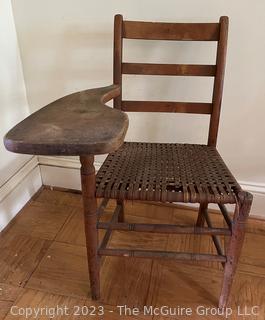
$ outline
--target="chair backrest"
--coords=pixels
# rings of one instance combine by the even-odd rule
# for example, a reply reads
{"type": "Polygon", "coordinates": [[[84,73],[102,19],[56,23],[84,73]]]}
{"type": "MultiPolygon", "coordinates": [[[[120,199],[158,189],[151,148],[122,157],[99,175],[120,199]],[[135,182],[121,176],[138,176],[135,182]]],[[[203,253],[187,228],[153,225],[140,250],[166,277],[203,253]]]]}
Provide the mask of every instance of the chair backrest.
{"type": "Polygon", "coordinates": [[[183,113],[206,114],[210,114],[210,119],[208,139],[208,145],[216,146],[222,98],[228,31],[228,17],[224,16],[220,18],[219,23],[171,23],[128,21],[123,21],[122,15],[115,15],[114,24],[114,84],[118,84],[122,88],[122,74],[157,75],[184,76],[199,76],[214,77],[214,82],[212,99],[212,103],[184,102],[148,101],[126,101],[122,100],[122,94],[114,100],[114,107],[124,111],[161,112],[174,112],[183,113]],[[122,56],[123,38],[130,39],[159,40],[200,41],[217,41],[216,65],[171,64],[129,63],[123,62],[122,56]]]}

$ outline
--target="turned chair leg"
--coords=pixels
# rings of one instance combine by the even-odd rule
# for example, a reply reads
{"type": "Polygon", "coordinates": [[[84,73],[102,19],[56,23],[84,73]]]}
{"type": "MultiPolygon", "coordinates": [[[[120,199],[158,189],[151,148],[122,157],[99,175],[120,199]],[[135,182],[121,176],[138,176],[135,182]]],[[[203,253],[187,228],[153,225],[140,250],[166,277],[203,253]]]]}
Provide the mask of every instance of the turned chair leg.
{"type": "Polygon", "coordinates": [[[118,222],[124,222],[124,201],[122,200],[117,200],[117,205],[120,205],[121,207],[121,209],[118,216],[118,222]]]}
{"type": "Polygon", "coordinates": [[[93,164],[94,160],[94,156],[90,155],[88,156],[80,156],[81,168],[81,180],[83,201],[84,211],[84,218],[86,241],[87,255],[89,271],[91,292],[91,296],[94,301],[100,298],[100,258],[98,254],[98,241],[97,218],[97,205],[95,195],[95,169],[93,164]]]}
{"type": "Polygon", "coordinates": [[[223,284],[219,301],[219,308],[225,308],[227,305],[233,281],[234,276],[240,255],[244,239],[246,222],[248,217],[251,206],[253,196],[247,192],[240,192],[238,196],[239,202],[236,207],[233,221],[232,232],[227,252],[227,261],[225,265],[223,284]]]}
{"type": "Polygon", "coordinates": [[[207,203],[201,203],[199,208],[197,220],[196,225],[198,227],[203,227],[205,222],[205,217],[204,213],[206,209],[207,211],[208,205],[207,203]]]}

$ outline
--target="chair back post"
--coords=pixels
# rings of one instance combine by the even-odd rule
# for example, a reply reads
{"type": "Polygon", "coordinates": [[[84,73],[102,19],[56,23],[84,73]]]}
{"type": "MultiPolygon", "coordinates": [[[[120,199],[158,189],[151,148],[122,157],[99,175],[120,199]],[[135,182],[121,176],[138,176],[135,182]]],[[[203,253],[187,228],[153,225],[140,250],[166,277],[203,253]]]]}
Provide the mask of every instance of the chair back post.
{"type": "Polygon", "coordinates": [[[119,85],[121,89],[121,94],[114,99],[114,107],[127,112],[172,112],[200,114],[206,114],[210,115],[210,120],[208,136],[208,146],[216,146],[222,98],[227,46],[228,28],[228,17],[224,16],[220,18],[219,23],[174,23],[131,21],[123,20],[122,15],[116,14],[114,20],[114,51],[113,78],[114,84],[119,85]],[[214,77],[214,84],[213,88],[212,101],[208,103],[202,102],[186,102],[164,101],[136,101],[122,100],[122,74],[184,76],[199,76],[214,77]],[[123,38],[130,39],[157,40],[194,41],[217,41],[216,65],[169,64],[139,63],[133,63],[123,62],[122,52],[123,48],[123,38]]]}
{"type": "Polygon", "coordinates": [[[227,16],[222,16],[220,19],[220,35],[217,48],[216,69],[216,74],[214,82],[213,96],[212,100],[213,108],[210,120],[208,140],[208,146],[216,146],[219,124],[220,115],[222,99],[224,79],[226,59],[228,33],[229,20],[227,16]]]}
{"type": "Polygon", "coordinates": [[[113,83],[120,86],[120,95],[114,99],[114,108],[121,109],[122,89],[122,55],[123,39],[122,35],[123,31],[122,32],[123,24],[123,16],[119,14],[116,14],[114,20],[114,34],[113,61],[113,83]]]}

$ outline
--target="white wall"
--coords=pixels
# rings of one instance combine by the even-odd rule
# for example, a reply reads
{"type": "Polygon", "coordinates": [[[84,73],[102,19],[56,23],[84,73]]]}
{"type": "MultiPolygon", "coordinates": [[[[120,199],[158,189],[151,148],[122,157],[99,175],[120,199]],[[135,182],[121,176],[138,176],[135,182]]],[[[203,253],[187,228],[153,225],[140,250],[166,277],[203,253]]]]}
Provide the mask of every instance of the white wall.
{"type": "MultiPolygon", "coordinates": [[[[0,121],[0,136],[2,141],[4,135],[10,128],[29,114],[29,109],[26,94],[18,45],[11,4],[10,0],[0,0],[0,91],[0,110],[1,114],[0,121]]],[[[17,186],[28,176],[19,174],[20,169],[33,157],[22,155],[13,154],[5,150],[3,143],[1,141],[0,146],[0,230],[4,227],[29,199],[36,185],[33,188],[30,180],[27,186],[17,186]],[[13,191],[17,192],[16,203],[14,201],[14,195],[9,194],[13,191]]]]}
{"type": "MultiPolygon", "coordinates": [[[[10,1],[4,0],[0,0],[0,53],[0,86],[1,90],[0,99],[0,108],[1,112],[0,125],[0,130],[1,140],[5,133],[15,124],[29,114],[29,109],[27,101],[21,63],[15,28],[10,1]]],[[[29,158],[28,156],[19,155],[11,153],[5,150],[3,143],[0,143],[0,185],[4,184],[10,176],[16,172],[29,158]]]]}
{"type": "MultiPolygon", "coordinates": [[[[217,21],[221,15],[229,15],[230,21],[228,56],[218,148],[231,169],[240,182],[257,190],[265,191],[265,150],[264,146],[265,130],[264,122],[265,112],[265,71],[265,43],[264,39],[265,21],[265,0],[256,0],[253,4],[247,0],[222,1],[202,0],[166,0],[162,1],[146,0],[139,1],[127,0],[92,1],[82,0],[55,1],[15,0],[12,1],[21,52],[29,104],[32,112],[51,101],[68,93],[90,87],[106,85],[112,83],[112,57],[113,17],[115,13],[122,13],[125,19],[160,21],[217,21]]],[[[208,120],[206,116],[195,117],[188,115],[148,114],[130,114],[130,128],[127,136],[128,140],[206,142],[208,120]]],[[[126,98],[147,99],[209,101],[209,94],[212,84],[210,79],[173,78],[164,77],[146,81],[146,77],[127,76],[124,93],[126,98]]],[[[181,48],[180,43],[151,41],[147,42],[126,40],[125,57],[127,61],[186,63],[214,63],[213,46],[195,43],[190,47],[185,43],[181,48]]]]}

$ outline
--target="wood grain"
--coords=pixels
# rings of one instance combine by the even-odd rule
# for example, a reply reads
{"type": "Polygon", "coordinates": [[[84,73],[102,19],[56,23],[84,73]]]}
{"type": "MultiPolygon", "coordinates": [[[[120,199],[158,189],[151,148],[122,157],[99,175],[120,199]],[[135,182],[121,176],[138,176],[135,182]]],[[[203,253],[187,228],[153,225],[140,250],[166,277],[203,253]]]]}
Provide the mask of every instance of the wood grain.
{"type": "MultiPolygon", "coordinates": [[[[186,319],[199,319],[199,316],[194,312],[198,306],[202,306],[206,308],[211,308],[217,303],[216,298],[219,293],[222,276],[222,271],[212,270],[209,273],[209,269],[201,266],[177,265],[171,262],[162,263],[157,261],[153,268],[152,280],[154,285],[151,284],[152,290],[149,291],[148,304],[156,306],[162,306],[164,305],[173,307],[177,305],[189,307],[193,308],[193,315],[180,317],[186,319]],[[157,281],[157,276],[160,279],[157,281]]],[[[265,292],[265,282],[264,278],[248,276],[243,273],[239,272],[236,277],[234,287],[231,295],[233,314],[229,319],[237,320],[238,319],[247,319],[264,320],[265,292]],[[237,311],[238,305],[242,309],[246,306],[249,308],[255,305],[260,306],[259,316],[238,316],[237,311]]],[[[202,319],[219,319],[219,316],[210,315],[202,319]]],[[[172,319],[172,317],[161,317],[156,319],[172,319]]]]}
{"type": "Polygon", "coordinates": [[[113,57],[113,82],[114,84],[119,86],[120,88],[120,95],[114,98],[114,107],[117,109],[121,109],[122,87],[122,63],[123,43],[122,32],[123,26],[123,19],[122,15],[118,14],[119,15],[115,15],[114,22],[114,26],[113,57]]]}
{"type": "Polygon", "coordinates": [[[225,68],[227,45],[229,17],[225,16],[220,17],[219,23],[178,23],[156,22],[130,21],[124,21],[122,15],[116,15],[114,21],[114,83],[118,84],[122,86],[122,74],[164,75],[189,76],[209,76],[214,77],[214,84],[212,100],[208,106],[198,103],[198,105],[190,104],[158,101],[154,102],[136,101],[123,101],[121,94],[113,106],[119,110],[123,104],[122,109],[126,111],[159,112],[177,112],[211,114],[208,136],[208,145],[216,146],[221,108],[223,89],[225,68]],[[123,61],[122,51],[123,49],[123,38],[131,39],[154,40],[196,41],[217,41],[216,61],[216,65],[200,65],[148,63],[136,63],[123,61]]]}
{"type": "Polygon", "coordinates": [[[56,188],[43,187],[43,188],[40,193],[35,194],[32,199],[34,202],[41,203],[47,203],[52,204],[58,206],[64,206],[78,208],[76,209],[82,208],[83,204],[82,202],[81,191],[67,190],[63,190],[64,192],[60,191],[56,188]]]}
{"type": "Polygon", "coordinates": [[[217,137],[218,133],[219,123],[221,108],[223,91],[225,70],[228,35],[228,29],[229,21],[228,17],[224,16],[220,18],[220,39],[218,43],[217,50],[216,63],[217,67],[216,72],[216,76],[214,81],[213,96],[212,100],[213,104],[213,110],[210,121],[208,140],[208,145],[216,146],[217,142],[217,137]]]}
{"type": "Polygon", "coordinates": [[[216,66],[214,65],[202,65],[180,64],[163,64],[141,63],[122,63],[122,74],[132,74],[151,75],[155,75],[188,76],[215,76],[216,66]]]}
{"type": "Polygon", "coordinates": [[[62,243],[54,242],[49,249],[32,275],[26,286],[27,288],[38,289],[51,292],[57,294],[65,294],[72,297],[87,297],[90,293],[88,282],[88,275],[86,257],[86,248],[62,243]]]}
{"type": "Polygon", "coordinates": [[[108,153],[117,150],[123,142],[128,126],[128,118],[126,114],[116,109],[108,107],[104,103],[120,95],[120,90],[119,86],[111,85],[111,86],[83,91],[71,94],[55,101],[35,112],[18,124],[7,133],[4,138],[4,143],[7,150],[18,153],[44,155],[75,155],[100,154],[108,153]]]}
{"type": "Polygon", "coordinates": [[[15,302],[17,298],[21,293],[23,289],[19,287],[10,285],[5,283],[0,283],[0,320],[4,319],[11,307],[15,302]]]}
{"type": "Polygon", "coordinates": [[[6,231],[7,233],[33,237],[49,240],[53,240],[68,218],[76,209],[72,207],[64,205],[62,206],[57,206],[48,202],[40,203],[36,201],[29,206],[22,210],[20,214],[12,221],[12,225],[6,231]],[[26,214],[22,214],[25,210],[26,214]]]}
{"type": "Polygon", "coordinates": [[[27,236],[19,235],[15,234],[10,235],[6,235],[0,238],[0,249],[1,253],[0,258],[0,282],[2,282],[16,286],[24,286],[30,278],[34,270],[35,270],[43,256],[44,256],[51,243],[50,241],[39,238],[34,238],[27,236]]]}
{"type": "MultiPolygon", "coordinates": [[[[56,241],[81,246],[85,246],[86,244],[85,240],[84,225],[84,217],[81,208],[77,207],[73,213],[58,233],[56,237],[56,241]]],[[[115,206],[115,202],[110,200],[104,212],[103,217],[102,216],[101,221],[108,221],[111,216],[112,213],[115,206]]],[[[105,232],[101,230],[99,232],[99,241],[101,241],[105,232]]],[[[81,198],[80,194],[78,198],[81,198]]]]}
{"type": "Polygon", "coordinates": [[[147,101],[127,100],[123,100],[122,103],[122,110],[129,112],[165,112],[182,113],[205,114],[211,114],[212,108],[212,103],[188,102],[162,101],[147,101]]]}
{"type": "Polygon", "coordinates": [[[159,40],[171,40],[194,41],[215,41],[219,40],[219,23],[173,23],[153,22],[131,21],[123,21],[123,38],[134,39],[159,40]]]}
{"type": "MultiPolygon", "coordinates": [[[[71,320],[80,319],[93,319],[98,320],[105,319],[114,320],[121,319],[117,308],[112,306],[107,305],[103,305],[104,309],[104,316],[96,314],[87,315],[85,314],[86,310],[92,311],[94,307],[100,307],[94,312],[96,313],[101,311],[102,304],[94,302],[89,299],[81,299],[58,295],[48,293],[30,289],[26,289],[22,295],[16,300],[15,305],[19,308],[36,308],[40,310],[43,309],[43,314],[38,316],[37,319],[44,320],[51,319],[67,319],[71,320]],[[58,305],[61,310],[58,310],[54,318],[53,311],[58,305]],[[46,315],[44,311],[48,309],[52,311],[46,315]],[[81,315],[82,311],[80,309],[84,306],[84,315],[81,315]]],[[[21,320],[26,318],[23,315],[19,316],[13,316],[10,311],[5,320],[21,319],[21,320]]],[[[129,317],[124,316],[121,318],[129,319],[145,319],[149,320],[151,317],[140,315],[136,317],[133,316],[129,317]]],[[[36,316],[32,315],[26,319],[36,319],[36,316]]]]}

